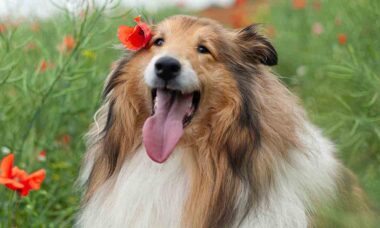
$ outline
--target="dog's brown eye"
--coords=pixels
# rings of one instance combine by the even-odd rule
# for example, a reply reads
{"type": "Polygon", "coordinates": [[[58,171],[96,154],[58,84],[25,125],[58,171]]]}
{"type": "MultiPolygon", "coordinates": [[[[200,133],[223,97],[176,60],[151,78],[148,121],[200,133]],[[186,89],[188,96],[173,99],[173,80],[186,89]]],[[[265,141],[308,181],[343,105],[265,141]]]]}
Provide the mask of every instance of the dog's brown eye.
{"type": "Polygon", "coordinates": [[[154,41],[154,45],[157,46],[162,46],[164,43],[164,39],[162,38],[158,38],[154,41]]]}
{"type": "Polygon", "coordinates": [[[209,54],[210,52],[204,45],[200,45],[197,47],[197,51],[202,54],[209,54]]]}

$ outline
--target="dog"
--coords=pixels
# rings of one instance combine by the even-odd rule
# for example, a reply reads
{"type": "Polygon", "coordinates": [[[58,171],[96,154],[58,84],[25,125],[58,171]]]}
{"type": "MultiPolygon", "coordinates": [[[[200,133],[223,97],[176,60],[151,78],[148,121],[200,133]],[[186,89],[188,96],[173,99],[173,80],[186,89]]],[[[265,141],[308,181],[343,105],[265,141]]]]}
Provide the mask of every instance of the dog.
{"type": "Polygon", "coordinates": [[[261,35],[257,25],[251,25],[240,30],[227,29],[213,20],[188,16],[178,15],[167,18],[153,27],[153,36],[147,47],[134,53],[128,53],[120,59],[105,83],[102,105],[95,116],[95,120],[87,136],[87,151],[80,176],[80,180],[86,188],[76,225],[80,227],[188,227],[203,228],[236,227],[327,227],[332,224],[348,227],[369,226],[370,209],[365,196],[354,176],[336,157],[334,144],[324,137],[321,131],[309,121],[297,98],[285,87],[269,69],[278,63],[276,50],[267,38],[261,35]],[[355,219],[331,216],[339,212],[346,213],[355,219]]]}

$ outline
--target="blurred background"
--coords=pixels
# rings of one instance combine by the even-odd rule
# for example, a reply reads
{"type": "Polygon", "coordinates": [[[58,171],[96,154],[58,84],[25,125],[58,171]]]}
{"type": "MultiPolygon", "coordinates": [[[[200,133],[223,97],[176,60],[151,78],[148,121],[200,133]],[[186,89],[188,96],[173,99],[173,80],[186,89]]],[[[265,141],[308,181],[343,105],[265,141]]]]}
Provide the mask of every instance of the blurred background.
{"type": "MultiPolygon", "coordinates": [[[[85,149],[83,137],[99,105],[102,87],[106,76],[114,66],[113,62],[121,56],[121,51],[114,48],[118,43],[116,32],[119,25],[132,25],[132,19],[137,15],[142,15],[144,19],[158,21],[172,14],[189,14],[213,18],[232,28],[240,28],[253,23],[262,23],[264,32],[273,42],[279,53],[279,65],[274,69],[291,90],[300,97],[312,121],[323,129],[324,134],[330,137],[336,144],[339,151],[338,156],[358,175],[360,183],[366,191],[375,211],[379,216],[380,206],[380,63],[380,1],[376,0],[177,0],[128,0],[119,2],[108,0],[1,0],[0,5],[0,158],[14,152],[16,165],[30,172],[42,168],[46,170],[47,176],[40,190],[31,192],[27,197],[21,198],[4,186],[0,186],[0,227],[70,227],[80,204],[80,193],[74,186],[85,149]]],[[[350,220],[336,214],[337,220],[343,222],[350,220]]]]}

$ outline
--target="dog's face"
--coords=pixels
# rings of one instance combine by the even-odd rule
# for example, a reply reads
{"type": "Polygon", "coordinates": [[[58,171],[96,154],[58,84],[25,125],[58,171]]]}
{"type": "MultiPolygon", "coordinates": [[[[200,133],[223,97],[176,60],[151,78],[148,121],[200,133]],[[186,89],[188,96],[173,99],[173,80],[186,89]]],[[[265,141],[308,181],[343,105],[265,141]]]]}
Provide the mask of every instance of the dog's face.
{"type": "Polygon", "coordinates": [[[252,72],[258,64],[275,65],[277,61],[276,52],[270,43],[256,33],[254,25],[240,31],[234,31],[225,29],[214,21],[184,16],[174,16],[153,27],[153,36],[148,46],[131,58],[130,65],[138,70],[128,75],[129,79],[136,83],[135,90],[143,86],[145,92],[140,94],[143,99],[150,116],[145,121],[143,128],[143,142],[150,158],[157,162],[164,162],[180,142],[184,142],[189,138],[195,139],[201,130],[217,124],[228,126],[243,108],[245,99],[249,99],[244,84],[249,82],[252,72]]]}

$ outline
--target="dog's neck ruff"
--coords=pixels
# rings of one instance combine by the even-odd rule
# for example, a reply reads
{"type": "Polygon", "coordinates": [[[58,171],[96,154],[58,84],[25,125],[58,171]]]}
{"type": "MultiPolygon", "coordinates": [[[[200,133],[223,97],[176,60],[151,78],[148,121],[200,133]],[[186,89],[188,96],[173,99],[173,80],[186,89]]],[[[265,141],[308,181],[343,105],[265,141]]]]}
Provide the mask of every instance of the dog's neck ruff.
{"type": "MultiPolygon", "coordinates": [[[[108,180],[99,188],[84,207],[77,223],[78,227],[108,227],[112,228],[127,227],[181,227],[183,209],[188,196],[189,178],[183,163],[183,155],[187,152],[177,148],[165,163],[161,164],[156,163],[148,157],[144,148],[140,147],[132,158],[126,161],[119,173],[115,177],[108,180]]],[[[286,161],[279,158],[275,165],[274,179],[275,183],[272,189],[268,189],[268,199],[252,211],[238,227],[288,227],[301,228],[308,226],[308,213],[313,210],[312,203],[335,194],[335,182],[338,164],[333,154],[334,148],[332,144],[322,136],[319,130],[306,122],[299,136],[303,144],[304,151],[289,151],[289,156],[286,161]]],[[[243,192],[238,202],[244,203],[245,198],[243,192]]]]}
{"type": "Polygon", "coordinates": [[[100,228],[109,227],[109,228],[132,227],[180,227],[181,214],[186,198],[188,186],[188,180],[181,162],[183,153],[179,150],[175,150],[168,160],[164,164],[159,164],[151,160],[148,156],[144,148],[140,147],[132,158],[126,161],[116,178],[107,180],[97,191],[92,197],[83,211],[78,222],[79,227],[100,228]]]}

